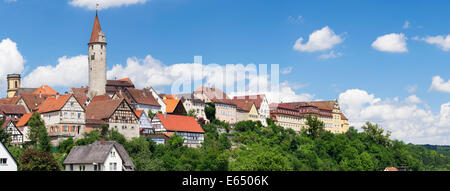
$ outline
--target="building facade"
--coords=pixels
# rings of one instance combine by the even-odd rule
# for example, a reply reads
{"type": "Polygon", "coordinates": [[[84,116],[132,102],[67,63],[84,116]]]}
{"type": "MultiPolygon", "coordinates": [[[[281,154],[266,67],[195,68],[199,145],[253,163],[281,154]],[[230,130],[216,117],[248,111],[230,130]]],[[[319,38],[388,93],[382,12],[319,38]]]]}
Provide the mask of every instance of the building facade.
{"type": "Polygon", "coordinates": [[[275,124],[283,127],[292,129],[297,132],[299,132],[302,130],[302,126],[301,121],[302,115],[294,108],[288,105],[282,103],[280,104],[276,104],[276,103],[270,105],[270,117],[275,123],[275,124]]]}
{"type": "Polygon", "coordinates": [[[196,121],[194,117],[188,116],[177,115],[165,114],[161,114],[157,113],[153,118],[151,123],[154,130],[155,134],[160,133],[172,133],[176,134],[180,136],[184,139],[184,145],[191,147],[200,147],[204,140],[204,132],[200,125],[196,121]]]}
{"type": "Polygon", "coordinates": [[[42,103],[39,107],[38,111],[41,115],[41,119],[43,119],[47,128],[51,141],[53,145],[57,145],[59,141],[71,137],[75,139],[82,137],[85,130],[85,110],[79,102],[75,98],[72,94],[67,94],[49,98],[42,103]]]}
{"type": "Polygon", "coordinates": [[[6,147],[1,141],[0,143],[0,171],[17,171],[18,166],[17,162],[9,151],[6,147]]]}

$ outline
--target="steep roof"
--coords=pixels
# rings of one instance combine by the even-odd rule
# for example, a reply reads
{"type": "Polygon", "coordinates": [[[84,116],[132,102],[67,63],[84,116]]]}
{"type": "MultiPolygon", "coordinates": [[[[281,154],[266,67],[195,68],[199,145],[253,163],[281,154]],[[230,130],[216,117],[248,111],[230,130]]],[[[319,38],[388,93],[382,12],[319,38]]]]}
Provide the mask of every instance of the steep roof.
{"type": "MultiPolygon", "coordinates": [[[[0,127],[0,128],[5,129],[7,126],[12,120],[11,118],[7,117],[3,123],[0,127]]],[[[15,124],[13,123],[12,123],[13,125],[15,124]]]]}
{"type": "Polygon", "coordinates": [[[53,97],[55,97],[55,95],[48,95],[26,94],[22,94],[21,97],[27,106],[30,110],[34,111],[38,110],[38,107],[47,99],[53,97]]]}
{"type": "Polygon", "coordinates": [[[234,95],[233,100],[245,100],[249,102],[254,102],[255,105],[257,109],[259,109],[265,97],[265,95],[263,94],[258,94],[256,95],[251,95],[239,96],[235,96],[234,95]]]}
{"type": "Polygon", "coordinates": [[[23,115],[19,120],[16,125],[18,127],[22,127],[26,126],[29,120],[33,114],[34,113],[27,113],[23,115]]]}
{"type": "Polygon", "coordinates": [[[0,107],[0,112],[4,113],[5,114],[22,114],[22,115],[26,113],[25,107],[22,105],[6,104],[1,104],[0,107]]]}
{"type": "Polygon", "coordinates": [[[63,95],[47,98],[40,106],[39,104],[38,111],[40,113],[44,113],[56,111],[60,110],[62,108],[72,95],[73,94],[65,94],[67,95],[63,95]]]}
{"type": "Polygon", "coordinates": [[[99,33],[103,32],[102,31],[98,17],[98,15],[96,14],[93,27],[91,36],[90,41],[89,43],[98,42],[99,42],[99,33]]]}
{"type": "Polygon", "coordinates": [[[102,95],[98,95],[93,97],[91,101],[91,103],[97,101],[101,101],[110,100],[110,97],[106,94],[102,95]]]}
{"type": "Polygon", "coordinates": [[[249,112],[251,110],[252,106],[254,103],[254,102],[243,99],[233,99],[232,102],[236,105],[238,110],[249,112]]]}
{"type": "Polygon", "coordinates": [[[72,92],[76,100],[77,98],[78,102],[82,103],[82,104],[84,108],[84,103],[86,102],[88,98],[87,97],[88,87],[84,87],[80,88],[71,88],[71,92],[72,92]]]}
{"type": "Polygon", "coordinates": [[[169,113],[173,113],[175,109],[180,102],[180,100],[178,99],[163,99],[163,100],[166,105],[166,112],[169,113]]]}
{"type": "Polygon", "coordinates": [[[92,102],[87,106],[85,118],[86,118],[86,122],[88,122],[88,120],[98,120],[96,121],[101,120],[108,118],[113,114],[117,107],[121,104],[124,99],[122,98],[123,99],[108,100],[92,102]]]}
{"type": "Polygon", "coordinates": [[[36,89],[32,94],[39,94],[50,95],[54,95],[58,94],[58,92],[54,90],[54,89],[47,85],[42,85],[42,86],[36,89]]]}
{"type": "Polygon", "coordinates": [[[101,144],[108,145],[114,145],[117,151],[122,159],[123,163],[123,165],[127,167],[125,170],[134,170],[135,167],[128,153],[122,145],[114,141],[104,141],[104,143],[101,142],[101,141],[97,141],[92,144],[94,145],[103,145],[101,144]]]}
{"type": "Polygon", "coordinates": [[[15,96],[11,98],[1,98],[0,100],[0,104],[15,104],[19,101],[21,97],[19,96],[15,96]]]}
{"type": "Polygon", "coordinates": [[[139,90],[140,89],[130,88],[126,88],[127,91],[131,97],[136,103],[141,104],[156,106],[160,106],[160,105],[153,96],[151,92],[147,89],[139,90]]]}
{"type": "Polygon", "coordinates": [[[157,113],[156,115],[161,122],[164,127],[169,131],[185,132],[204,133],[204,131],[201,127],[197,122],[194,117],[189,116],[177,115],[166,114],[166,118],[164,114],[157,113]]]}
{"type": "Polygon", "coordinates": [[[315,106],[321,109],[328,110],[332,111],[333,110],[335,101],[314,101],[312,102],[308,102],[308,104],[315,106]]]}
{"type": "Polygon", "coordinates": [[[138,118],[142,117],[140,116],[145,112],[142,110],[136,110],[134,111],[135,113],[138,117],[138,118]]]}

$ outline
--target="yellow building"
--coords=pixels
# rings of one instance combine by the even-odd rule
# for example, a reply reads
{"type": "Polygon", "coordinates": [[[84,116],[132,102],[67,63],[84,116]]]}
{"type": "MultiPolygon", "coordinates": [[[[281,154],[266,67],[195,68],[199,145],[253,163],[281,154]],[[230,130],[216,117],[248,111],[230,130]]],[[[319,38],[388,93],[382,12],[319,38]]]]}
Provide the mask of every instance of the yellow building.
{"type": "Polygon", "coordinates": [[[7,98],[13,98],[17,91],[20,87],[21,82],[21,78],[20,74],[8,74],[7,77],[7,98]]]}
{"type": "Polygon", "coordinates": [[[276,125],[281,126],[284,128],[288,128],[292,129],[298,133],[300,132],[302,128],[302,124],[301,123],[302,119],[301,115],[298,111],[298,110],[288,105],[281,103],[282,104],[272,103],[274,104],[270,104],[270,118],[274,121],[276,125]]]}
{"type": "Polygon", "coordinates": [[[236,106],[236,118],[237,122],[242,121],[249,120],[254,121],[258,121],[260,118],[258,110],[254,102],[250,102],[246,100],[232,100],[232,101],[236,106]]]}
{"type": "Polygon", "coordinates": [[[311,115],[315,116],[324,123],[325,129],[333,133],[344,133],[349,130],[349,125],[348,120],[345,116],[341,111],[337,99],[332,101],[325,101],[303,102],[298,102],[282,103],[288,105],[293,108],[297,110],[300,115],[302,116],[300,120],[301,128],[306,128],[306,116],[311,115]]]}

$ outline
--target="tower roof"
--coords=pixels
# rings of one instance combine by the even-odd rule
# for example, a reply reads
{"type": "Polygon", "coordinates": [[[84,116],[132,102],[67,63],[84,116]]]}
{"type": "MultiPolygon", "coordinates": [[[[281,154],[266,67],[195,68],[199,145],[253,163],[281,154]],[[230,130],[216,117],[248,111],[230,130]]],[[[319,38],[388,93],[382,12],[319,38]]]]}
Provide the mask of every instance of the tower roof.
{"type": "Polygon", "coordinates": [[[100,23],[98,18],[98,14],[96,12],[96,14],[93,27],[91,36],[90,41],[89,43],[98,42],[99,42],[100,38],[99,40],[99,35],[100,33],[103,34],[101,28],[100,23]]]}

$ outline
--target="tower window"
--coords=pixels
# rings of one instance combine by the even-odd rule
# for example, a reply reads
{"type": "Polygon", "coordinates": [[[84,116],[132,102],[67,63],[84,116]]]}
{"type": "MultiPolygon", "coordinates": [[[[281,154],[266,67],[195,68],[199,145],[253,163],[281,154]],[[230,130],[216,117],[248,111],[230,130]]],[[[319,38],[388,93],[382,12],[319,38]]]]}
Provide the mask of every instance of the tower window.
{"type": "Polygon", "coordinates": [[[15,81],[15,88],[18,88],[18,81],[15,81]]]}
{"type": "Polygon", "coordinates": [[[95,55],[93,55],[95,54],[91,55],[91,60],[94,60],[95,59],[95,55]]]}

